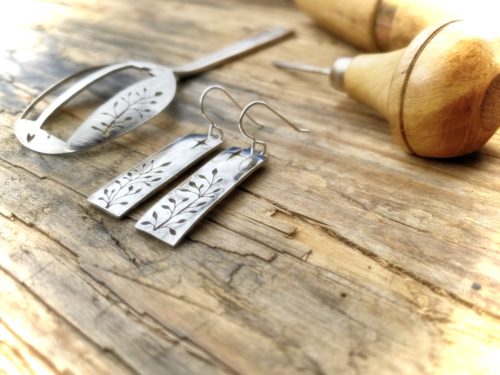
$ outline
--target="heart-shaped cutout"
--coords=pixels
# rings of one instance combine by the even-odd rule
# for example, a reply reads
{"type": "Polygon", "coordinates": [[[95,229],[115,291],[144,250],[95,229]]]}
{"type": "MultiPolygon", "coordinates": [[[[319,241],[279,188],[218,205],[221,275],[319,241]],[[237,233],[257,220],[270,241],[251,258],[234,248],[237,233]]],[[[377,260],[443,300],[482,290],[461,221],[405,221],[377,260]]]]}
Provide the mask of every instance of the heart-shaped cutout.
{"type": "Polygon", "coordinates": [[[35,134],[29,134],[28,132],[27,137],[27,142],[31,142],[35,136],[35,134]]]}

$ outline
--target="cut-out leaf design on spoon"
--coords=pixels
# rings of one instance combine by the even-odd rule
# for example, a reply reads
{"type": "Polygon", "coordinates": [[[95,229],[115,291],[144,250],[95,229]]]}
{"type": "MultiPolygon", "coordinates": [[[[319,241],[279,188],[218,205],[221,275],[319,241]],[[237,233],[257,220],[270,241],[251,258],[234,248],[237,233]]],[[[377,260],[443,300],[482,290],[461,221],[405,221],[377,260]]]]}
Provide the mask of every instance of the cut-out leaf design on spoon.
{"type": "Polygon", "coordinates": [[[161,112],[170,103],[174,96],[176,83],[175,77],[171,74],[163,74],[158,76],[142,80],[134,84],[127,87],[112,97],[102,105],[79,127],[68,141],[69,147],[78,148],[85,148],[101,142],[104,140],[109,140],[131,131],[140,126],[161,112]]]}

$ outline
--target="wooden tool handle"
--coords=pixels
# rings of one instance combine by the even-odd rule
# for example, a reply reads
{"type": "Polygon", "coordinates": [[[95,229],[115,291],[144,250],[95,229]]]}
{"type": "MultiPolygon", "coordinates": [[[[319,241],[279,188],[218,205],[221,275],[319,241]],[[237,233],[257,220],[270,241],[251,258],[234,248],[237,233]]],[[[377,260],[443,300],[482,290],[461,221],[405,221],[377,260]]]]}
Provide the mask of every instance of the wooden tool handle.
{"type": "Polygon", "coordinates": [[[377,6],[379,0],[295,0],[296,5],[302,10],[313,18],[319,25],[356,46],[368,50],[376,50],[377,46],[373,32],[373,25],[375,21],[377,6]]]}
{"type": "Polygon", "coordinates": [[[295,0],[296,5],[315,20],[320,25],[355,46],[369,51],[380,50],[385,51],[398,49],[406,46],[425,28],[437,22],[465,18],[479,10],[485,11],[492,4],[492,0],[477,0],[473,2],[465,0],[295,0]]]}
{"type": "Polygon", "coordinates": [[[354,58],[344,73],[344,89],[352,97],[370,106],[386,117],[389,121],[394,138],[407,150],[417,155],[431,157],[450,157],[464,155],[478,150],[495,132],[500,124],[500,36],[495,27],[483,27],[461,21],[452,21],[430,27],[418,35],[407,48],[387,53],[361,55],[354,58]]]}
{"type": "Polygon", "coordinates": [[[344,74],[344,90],[351,97],[356,100],[369,106],[385,117],[388,115],[387,108],[387,100],[391,83],[392,77],[405,50],[401,49],[396,51],[384,53],[370,54],[364,54],[356,56],[344,74]]]}
{"type": "Polygon", "coordinates": [[[427,27],[438,22],[444,22],[457,19],[464,19],[467,15],[467,9],[470,8],[470,0],[379,0],[375,21],[373,25],[373,33],[379,50],[387,51],[405,47],[422,31],[427,27]]]}

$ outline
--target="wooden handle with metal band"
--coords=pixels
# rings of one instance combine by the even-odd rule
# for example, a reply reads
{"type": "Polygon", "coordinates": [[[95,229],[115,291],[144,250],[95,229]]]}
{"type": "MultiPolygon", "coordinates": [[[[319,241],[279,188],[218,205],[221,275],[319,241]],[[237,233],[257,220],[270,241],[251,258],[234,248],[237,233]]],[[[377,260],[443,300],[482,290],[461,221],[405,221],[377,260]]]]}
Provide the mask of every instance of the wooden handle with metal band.
{"type": "Polygon", "coordinates": [[[349,0],[294,0],[298,7],[313,18],[318,24],[356,47],[370,51],[388,51],[405,47],[425,28],[438,22],[471,17],[482,13],[485,17],[489,13],[488,9],[494,10],[496,0],[349,0]]]}

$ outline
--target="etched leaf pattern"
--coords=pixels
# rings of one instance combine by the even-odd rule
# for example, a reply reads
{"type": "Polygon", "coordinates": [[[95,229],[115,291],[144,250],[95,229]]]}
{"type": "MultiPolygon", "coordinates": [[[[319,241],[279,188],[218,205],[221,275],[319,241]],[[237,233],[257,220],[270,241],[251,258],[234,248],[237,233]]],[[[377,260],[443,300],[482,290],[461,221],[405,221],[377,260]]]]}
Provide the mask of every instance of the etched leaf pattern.
{"type": "Polygon", "coordinates": [[[114,205],[125,205],[129,204],[127,197],[140,193],[142,190],[142,185],[151,186],[162,179],[160,175],[164,173],[163,168],[169,166],[172,162],[165,162],[158,166],[155,166],[155,159],[142,164],[142,167],[131,170],[125,175],[114,181],[113,187],[103,189],[103,195],[97,199],[104,202],[105,208],[109,208],[114,205]]]}
{"type": "Polygon", "coordinates": [[[163,91],[155,91],[154,93],[150,93],[147,87],[144,87],[142,91],[138,90],[129,91],[126,95],[122,96],[112,104],[112,112],[102,112],[101,115],[109,119],[101,121],[98,125],[92,125],[91,128],[101,133],[106,137],[115,129],[121,129],[126,126],[136,118],[143,119],[146,114],[150,114],[153,110],[152,106],[158,103],[155,99],[163,95],[163,91]]]}
{"type": "Polygon", "coordinates": [[[184,198],[176,199],[172,197],[168,198],[168,203],[161,205],[161,209],[165,211],[167,218],[160,222],[158,212],[154,211],[151,216],[152,220],[139,223],[144,226],[151,226],[153,231],[163,229],[167,229],[172,236],[176,235],[176,227],[186,222],[185,214],[195,214],[199,212],[208,204],[217,198],[224,189],[219,185],[225,180],[218,176],[218,168],[214,168],[209,177],[201,174],[193,177],[187,184],[173,191],[174,196],[178,193],[184,198]]]}

